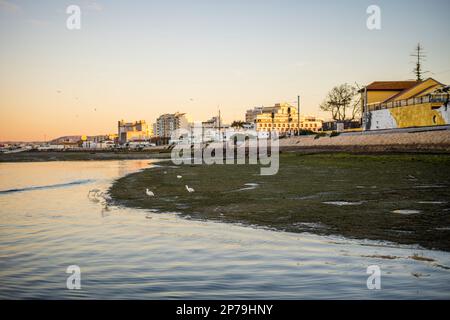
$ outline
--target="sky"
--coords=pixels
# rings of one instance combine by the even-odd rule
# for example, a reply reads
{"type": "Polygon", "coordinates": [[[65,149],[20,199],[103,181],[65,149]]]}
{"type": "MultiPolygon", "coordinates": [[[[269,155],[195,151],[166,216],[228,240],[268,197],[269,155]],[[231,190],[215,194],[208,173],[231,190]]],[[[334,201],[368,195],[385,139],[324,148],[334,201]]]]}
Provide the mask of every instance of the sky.
{"type": "Polygon", "coordinates": [[[204,121],[217,114],[219,108],[225,122],[244,119],[246,110],[255,106],[269,106],[279,102],[294,102],[301,95],[301,113],[328,119],[329,115],[319,110],[319,105],[333,86],[343,83],[364,85],[377,80],[414,80],[411,52],[419,41],[428,55],[423,67],[430,76],[443,83],[450,84],[450,43],[448,35],[450,28],[450,1],[446,0],[347,0],[343,1],[333,0],[178,0],[141,1],[135,0],[27,0],[0,0],[0,141],[43,141],[66,135],[93,135],[117,132],[117,121],[123,119],[127,121],[144,120],[151,124],[162,113],[186,112],[192,120],[204,121]],[[81,30],[69,30],[66,26],[68,5],[78,5],[81,10],[81,30]],[[379,5],[381,12],[381,30],[368,30],[366,23],[369,15],[366,11],[369,5],[379,5]]]}

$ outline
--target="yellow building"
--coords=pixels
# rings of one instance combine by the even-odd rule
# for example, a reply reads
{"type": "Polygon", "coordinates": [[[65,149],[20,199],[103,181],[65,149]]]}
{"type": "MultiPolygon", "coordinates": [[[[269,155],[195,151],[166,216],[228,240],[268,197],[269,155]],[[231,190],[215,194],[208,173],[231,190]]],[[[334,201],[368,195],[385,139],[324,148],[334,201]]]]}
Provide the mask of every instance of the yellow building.
{"type": "Polygon", "coordinates": [[[131,141],[142,140],[146,140],[150,139],[152,135],[152,131],[151,127],[147,125],[145,121],[143,120],[132,122],[127,123],[122,120],[118,122],[118,142],[122,144],[131,141]]]}
{"type": "Polygon", "coordinates": [[[443,125],[449,124],[450,112],[448,105],[449,100],[448,87],[432,78],[429,78],[423,81],[392,81],[374,82],[362,89],[360,92],[362,96],[363,120],[363,129],[368,130],[387,129],[426,126],[443,125]]]}
{"type": "MultiPolygon", "coordinates": [[[[283,103],[279,104],[276,104],[272,107],[263,107],[260,113],[256,115],[255,125],[256,131],[276,131],[280,134],[290,133],[293,134],[297,132],[299,127],[299,123],[297,108],[287,103],[283,103]]],[[[300,116],[300,130],[310,130],[316,132],[322,128],[322,120],[312,117],[308,117],[300,116]]]]}

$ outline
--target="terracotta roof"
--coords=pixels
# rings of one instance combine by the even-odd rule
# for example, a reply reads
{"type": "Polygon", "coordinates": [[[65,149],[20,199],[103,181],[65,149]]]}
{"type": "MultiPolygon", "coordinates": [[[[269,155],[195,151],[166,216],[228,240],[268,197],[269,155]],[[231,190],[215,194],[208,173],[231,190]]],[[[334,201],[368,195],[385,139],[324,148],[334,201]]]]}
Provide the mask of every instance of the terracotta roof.
{"type": "MultiPolygon", "coordinates": [[[[430,83],[430,85],[429,85],[419,92],[418,92],[413,96],[420,96],[421,94],[422,93],[428,90],[433,87],[439,86],[439,85],[443,86],[443,84],[439,82],[432,78],[427,78],[427,79],[421,82],[417,82],[417,84],[419,84],[427,82],[429,80],[435,81],[433,82],[435,83],[430,83]]],[[[398,93],[391,97],[382,102],[387,102],[396,100],[397,97],[402,95],[407,92],[413,89],[416,86],[413,86],[398,93]]]]}
{"type": "Polygon", "coordinates": [[[367,86],[367,90],[373,90],[394,91],[405,90],[410,88],[420,83],[420,81],[375,81],[377,82],[373,82],[367,86]]]}

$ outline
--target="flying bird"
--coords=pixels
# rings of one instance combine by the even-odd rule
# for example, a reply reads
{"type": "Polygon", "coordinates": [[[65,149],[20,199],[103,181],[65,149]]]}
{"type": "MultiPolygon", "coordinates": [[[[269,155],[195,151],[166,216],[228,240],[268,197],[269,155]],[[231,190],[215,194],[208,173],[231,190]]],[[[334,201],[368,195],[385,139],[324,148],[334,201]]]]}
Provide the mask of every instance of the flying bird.
{"type": "Polygon", "coordinates": [[[185,185],[186,190],[190,193],[194,192],[195,190],[187,185],[185,185]]]}
{"type": "Polygon", "coordinates": [[[152,197],[156,195],[152,192],[152,191],[147,188],[146,189],[146,193],[148,196],[152,196],[152,197]]]}

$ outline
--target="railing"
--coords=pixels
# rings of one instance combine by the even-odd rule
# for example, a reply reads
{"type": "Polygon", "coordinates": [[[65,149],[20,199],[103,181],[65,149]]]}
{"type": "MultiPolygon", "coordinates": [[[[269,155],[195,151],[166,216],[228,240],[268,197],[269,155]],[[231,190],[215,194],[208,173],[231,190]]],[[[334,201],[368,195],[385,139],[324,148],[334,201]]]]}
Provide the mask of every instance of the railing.
{"type": "Polygon", "coordinates": [[[367,105],[367,111],[372,111],[377,110],[394,108],[399,107],[415,105],[429,103],[449,103],[449,94],[434,94],[432,95],[428,95],[420,97],[401,100],[384,103],[375,103],[367,105]]]}

